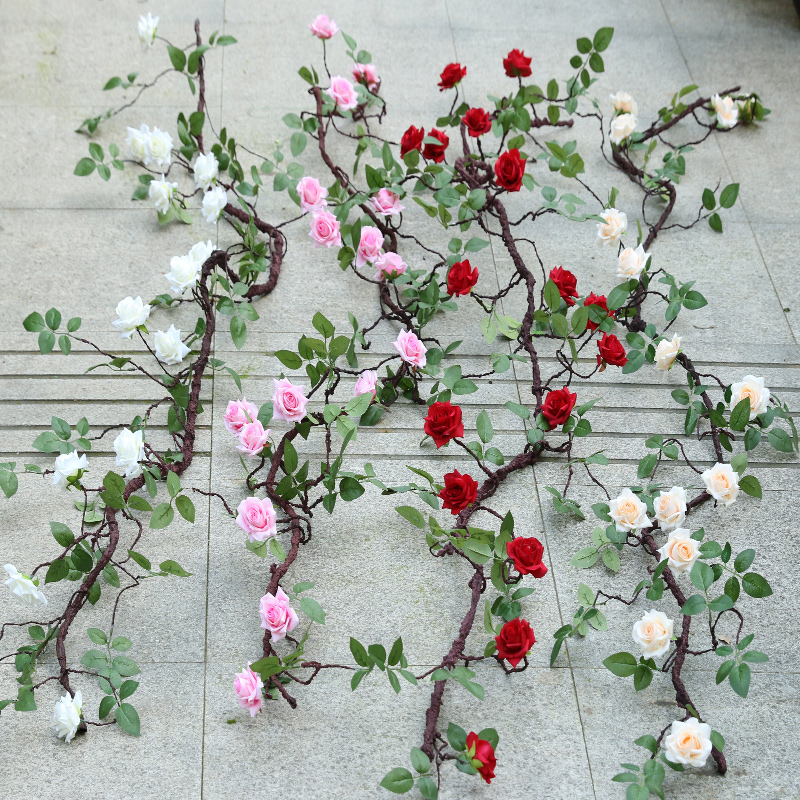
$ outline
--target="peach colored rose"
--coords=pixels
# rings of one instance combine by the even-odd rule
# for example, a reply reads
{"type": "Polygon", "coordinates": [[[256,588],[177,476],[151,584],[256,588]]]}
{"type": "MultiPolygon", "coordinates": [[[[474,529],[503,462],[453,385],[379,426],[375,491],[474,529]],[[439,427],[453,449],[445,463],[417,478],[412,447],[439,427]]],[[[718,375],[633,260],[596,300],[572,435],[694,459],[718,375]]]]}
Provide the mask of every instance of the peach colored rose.
{"type": "Polygon", "coordinates": [[[739,475],[729,464],[716,463],[712,468],[703,472],[701,476],[709,493],[716,500],[726,506],[730,505],[737,499],[739,492],[739,475]]]}
{"type": "Polygon", "coordinates": [[[711,727],[706,723],[701,723],[694,716],[685,721],[674,721],[664,742],[665,757],[673,763],[700,767],[704,766],[712,749],[711,737],[711,727]]]}
{"type": "Polygon", "coordinates": [[[689,570],[700,555],[699,542],[691,538],[690,530],[683,528],[678,528],[671,532],[667,543],[658,550],[661,560],[667,559],[669,567],[675,575],[689,570]]]}
{"type": "Polygon", "coordinates": [[[616,524],[617,532],[626,532],[650,526],[651,522],[647,516],[647,507],[629,488],[625,488],[618,497],[609,502],[609,514],[616,524]]]}
{"type": "Polygon", "coordinates": [[[673,632],[673,622],[662,612],[653,609],[634,624],[632,633],[634,641],[640,646],[642,654],[645,658],[658,657],[665,654],[669,649],[673,632]]]}
{"type": "Polygon", "coordinates": [[[667,492],[661,491],[659,497],[654,500],[655,516],[661,530],[668,531],[680,526],[685,519],[686,507],[686,496],[684,487],[674,486],[667,492]]]}

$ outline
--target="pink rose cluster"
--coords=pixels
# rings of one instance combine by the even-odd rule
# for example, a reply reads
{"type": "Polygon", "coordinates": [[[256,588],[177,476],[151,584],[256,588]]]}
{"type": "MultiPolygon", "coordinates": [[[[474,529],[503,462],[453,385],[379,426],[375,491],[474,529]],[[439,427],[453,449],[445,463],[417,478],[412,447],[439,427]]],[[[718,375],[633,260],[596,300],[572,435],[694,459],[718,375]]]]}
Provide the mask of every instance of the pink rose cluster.
{"type": "Polygon", "coordinates": [[[261,422],[257,419],[258,411],[257,407],[243,397],[240,401],[229,401],[226,409],[224,421],[225,426],[228,430],[237,435],[238,441],[237,450],[251,457],[259,456],[268,443],[270,430],[264,428],[261,422]]]}
{"type": "Polygon", "coordinates": [[[260,615],[263,629],[270,630],[272,641],[280,641],[298,625],[298,615],[290,605],[289,598],[279,586],[275,595],[268,593],[260,599],[260,615]]]}
{"type": "Polygon", "coordinates": [[[328,192],[315,177],[306,176],[299,181],[296,188],[299,198],[301,207],[304,212],[319,213],[327,204],[326,199],[328,192]]]}
{"type": "Polygon", "coordinates": [[[366,85],[370,92],[374,92],[378,89],[380,81],[375,68],[374,64],[362,64],[357,62],[352,65],[352,76],[356,82],[366,85]]]}
{"type": "Polygon", "coordinates": [[[358,104],[357,94],[352,83],[342,76],[332,76],[329,88],[325,90],[340,111],[346,111],[354,109],[358,104]]]}
{"type": "Polygon", "coordinates": [[[324,14],[320,14],[309,24],[309,28],[313,34],[322,40],[326,40],[332,38],[335,34],[339,32],[339,28],[333,19],[324,14]]]}
{"type": "Polygon", "coordinates": [[[405,208],[400,202],[400,196],[388,189],[383,188],[370,198],[370,203],[376,212],[385,216],[390,216],[399,215],[405,208]]]}
{"type": "Polygon", "coordinates": [[[372,226],[365,226],[361,228],[359,245],[356,252],[356,267],[360,268],[369,263],[375,262],[382,254],[384,239],[383,233],[377,228],[372,226]]]}
{"type": "Polygon", "coordinates": [[[277,536],[276,513],[270,498],[249,497],[242,500],[237,509],[236,523],[247,535],[250,542],[265,542],[268,538],[277,536]]]}
{"type": "Polygon", "coordinates": [[[242,708],[250,712],[252,718],[261,710],[262,704],[262,692],[264,685],[260,676],[252,670],[248,663],[248,667],[236,676],[234,683],[234,690],[237,697],[242,708]]]}
{"type": "Polygon", "coordinates": [[[308,400],[304,395],[304,388],[300,386],[295,386],[288,379],[284,378],[279,380],[274,380],[273,411],[273,418],[290,422],[299,422],[305,417],[308,400]]]}
{"type": "Polygon", "coordinates": [[[333,214],[320,208],[314,211],[312,217],[309,235],[313,240],[315,248],[324,246],[329,248],[333,246],[341,247],[342,243],[340,231],[340,223],[333,214]]]}
{"type": "Polygon", "coordinates": [[[415,367],[425,368],[426,364],[426,355],[427,349],[413,331],[401,331],[396,341],[392,343],[393,347],[398,351],[402,360],[407,363],[415,367]]]}
{"type": "Polygon", "coordinates": [[[378,377],[377,372],[370,370],[365,370],[359,377],[356,382],[354,389],[354,397],[356,397],[370,391],[374,400],[376,396],[376,388],[378,377]]]}
{"type": "Polygon", "coordinates": [[[374,263],[378,270],[374,276],[374,280],[381,280],[387,278],[394,278],[404,273],[407,269],[407,265],[397,253],[390,252],[381,255],[376,259],[374,263]]]}

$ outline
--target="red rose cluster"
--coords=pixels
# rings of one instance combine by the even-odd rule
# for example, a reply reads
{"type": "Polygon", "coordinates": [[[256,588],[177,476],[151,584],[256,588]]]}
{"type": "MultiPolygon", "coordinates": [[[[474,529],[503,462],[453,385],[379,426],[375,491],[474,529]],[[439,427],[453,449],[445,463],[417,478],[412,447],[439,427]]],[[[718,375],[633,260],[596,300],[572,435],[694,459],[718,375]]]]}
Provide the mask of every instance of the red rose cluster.
{"type": "Polygon", "coordinates": [[[518,49],[512,49],[503,60],[503,64],[507,76],[512,77],[529,77],[532,73],[530,67],[532,58],[525,56],[524,52],[518,49]]]}
{"type": "Polygon", "coordinates": [[[570,392],[566,385],[563,389],[550,391],[546,396],[542,408],[542,412],[552,429],[567,422],[577,399],[577,394],[570,392]]]}
{"type": "MultiPolygon", "coordinates": [[[[615,335],[604,334],[602,338],[597,343],[599,351],[597,358],[598,365],[605,364],[623,367],[627,362],[626,352],[623,346],[615,335]]],[[[601,370],[605,368],[604,365],[601,370]]]]}
{"type": "Polygon", "coordinates": [[[424,421],[424,432],[433,438],[437,448],[447,445],[452,438],[464,436],[464,429],[460,407],[452,405],[448,402],[436,402],[431,405],[424,421]]]}
{"type": "Polygon", "coordinates": [[[536,579],[542,578],[547,574],[548,568],[542,561],[544,549],[542,544],[536,537],[518,537],[507,543],[507,556],[512,559],[515,567],[521,575],[531,575],[536,579]]]}
{"type": "Polygon", "coordinates": [[[477,497],[478,484],[469,474],[461,474],[457,469],[444,476],[445,487],[438,495],[442,500],[443,509],[450,510],[453,515],[457,515],[470,504],[475,502],[477,497]]]}
{"type": "Polygon", "coordinates": [[[467,755],[470,760],[471,765],[476,769],[488,785],[495,776],[494,771],[496,765],[496,759],[493,747],[490,742],[480,739],[477,733],[470,732],[467,737],[467,755]]]}
{"type": "Polygon", "coordinates": [[[577,279],[575,275],[568,270],[564,269],[560,266],[551,270],[549,277],[554,283],[558,289],[561,296],[568,306],[574,306],[576,301],[573,299],[578,297],[577,288],[577,279]]]}
{"type": "Polygon", "coordinates": [[[492,121],[488,113],[483,108],[471,108],[463,115],[463,121],[466,126],[469,135],[476,138],[490,131],[492,127],[492,121]]]}
{"type": "Polygon", "coordinates": [[[505,623],[499,635],[495,637],[498,658],[508,661],[512,668],[516,668],[520,661],[522,661],[536,641],[534,633],[530,625],[525,619],[516,618],[505,623]]]}
{"type": "Polygon", "coordinates": [[[462,296],[468,294],[476,284],[479,276],[478,270],[472,267],[468,259],[463,261],[454,263],[449,270],[447,280],[447,291],[450,296],[462,296]]]}
{"type": "MultiPolygon", "coordinates": [[[[614,311],[609,311],[607,307],[607,298],[604,296],[597,296],[592,292],[584,300],[583,305],[587,307],[594,305],[599,307],[605,311],[607,316],[615,317],[614,311]]],[[[591,331],[596,330],[600,323],[595,323],[590,318],[587,324],[587,328],[591,331]]]]}
{"type": "Polygon", "coordinates": [[[457,63],[451,63],[445,67],[440,76],[440,81],[438,85],[441,92],[454,87],[467,75],[467,68],[457,63]]]}
{"type": "Polygon", "coordinates": [[[503,188],[510,192],[515,192],[520,190],[525,169],[526,163],[525,159],[521,158],[518,150],[514,148],[503,153],[496,162],[494,169],[497,183],[503,188]]]}
{"type": "Polygon", "coordinates": [[[445,157],[445,151],[449,144],[449,138],[447,134],[434,128],[427,135],[438,140],[440,144],[430,143],[422,144],[425,137],[424,127],[419,129],[412,125],[406,131],[401,138],[401,157],[414,150],[421,151],[423,157],[436,163],[442,162],[445,157]]]}

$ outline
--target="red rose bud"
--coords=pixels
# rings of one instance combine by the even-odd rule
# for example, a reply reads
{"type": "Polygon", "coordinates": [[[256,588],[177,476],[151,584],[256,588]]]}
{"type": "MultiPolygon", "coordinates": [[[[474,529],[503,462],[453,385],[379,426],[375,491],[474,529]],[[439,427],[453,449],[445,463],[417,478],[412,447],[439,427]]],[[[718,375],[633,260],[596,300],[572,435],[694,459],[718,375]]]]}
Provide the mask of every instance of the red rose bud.
{"type": "Polygon", "coordinates": [[[577,394],[571,393],[565,385],[563,389],[550,391],[547,395],[543,404],[542,411],[543,414],[552,428],[562,425],[567,421],[576,402],[577,398],[577,394]]]}
{"type": "Polygon", "coordinates": [[[612,334],[604,334],[602,338],[597,342],[599,351],[597,358],[598,366],[603,362],[607,364],[622,367],[627,363],[627,358],[625,349],[616,336],[612,334]]]}
{"type": "Polygon", "coordinates": [[[467,128],[469,135],[476,138],[490,131],[492,127],[492,122],[488,113],[483,108],[471,108],[463,115],[463,121],[467,128]]]}
{"type": "Polygon", "coordinates": [[[512,77],[527,77],[531,75],[531,71],[530,66],[532,58],[525,56],[523,52],[517,49],[513,49],[508,53],[507,57],[503,59],[503,64],[507,76],[512,77]]]}
{"type": "Polygon", "coordinates": [[[479,275],[478,270],[472,267],[468,259],[463,261],[454,263],[449,270],[447,280],[447,291],[450,296],[462,296],[469,293],[472,288],[476,285],[479,275]]]}
{"type": "Polygon", "coordinates": [[[440,145],[429,143],[425,144],[422,155],[426,158],[437,163],[443,162],[445,155],[445,151],[449,143],[449,138],[445,133],[434,128],[429,132],[428,136],[438,139],[441,143],[440,145]]]}
{"type": "Polygon", "coordinates": [[[519,663],[527,654],[536,641],[534,633],[529,623],[525,619],[517,618],[504,624],[499,635],[495,637],[498,658],[508,661],[512,668],[516,668],[519,663]]]}
{"type": "Polygon", "coordinates": [[[476,733],[470,732],[467,737],[467,754],[470,759],[471,765],[476,769],[488,785],[495,776],[494,771],[496,765],[496,759],[493,746],[488,741],[480,739],[476,733]]]}
{"type": "Polygon", "coordinates": [[[515,192],[520,190],[525,169],[526,164],[525,160],[521,158],[518,149],[510,149],[502,154],[497,161],[494,168],[496,179],[498,185],[510,192],[515,192]]]}
{"type": "Polygon", "coordinates": [[[406,130],[401,139],[401,156],[405,156],[409,152],[422,149],[422,144],[424,137],[424,128],[418,129],[412,125],[406,130]]]}
{"type": "MultiPolygon", "coordinates": [[[[600,296],[590,293],[583,302],[583,305],[587,307],[594,305],[598,306],[604,310],[607,316],[614,318],[614,311],[609,312],[607,305],[607,298],[604,296],[600,296]]],[[[594,322],[590,318],[587,322],[587,329],[591,331],[596,330],[599,324],[594,322]]]]}
{"type": "Polygon", "coordinates": [[[438,85],[441,92],[454,87],[467,75],[467,68],[457,63],[451,63],[445,67],[440,76],[440,81],[438,85]]]}
{"type": "Polygon", "coordinates": [[[507,543],[507,553],[509,558],[513,559],[516,570],[522,575],[531,575],[536,579],[542,578],[547,574],[548,568],[543,562],[543,545],[536,537],[518,537],[507,543]]]}
{"type": "Polygon", "coordinates": [[[460,407],[452,405],[448,402],[437,402],[432,404],[424,421],[424,432],[433,438],[437,448],[444,446],[452,439],[456,437],[464,437],[464,428],[462,420],[462,413],[460,407]]]}
{"type": "Polygon", "coordinates": [[[551,270],[549,277],[556,285],[562,298],[568,306],[574,305],[576,301],[572,298],[577,298],[577,280],[575,275],[568,270],[564,269],[560,266],[551,270]]]}
{"type": "Polygon", "coordinates": [[[450,510],[452,514],[456,515],[470,504],[475,502],[477,495],[478,483],[468,474],[462,474],[456,470],[444,476],[445,488],[437,495],[443,500],[443,509],[450,510]]]}

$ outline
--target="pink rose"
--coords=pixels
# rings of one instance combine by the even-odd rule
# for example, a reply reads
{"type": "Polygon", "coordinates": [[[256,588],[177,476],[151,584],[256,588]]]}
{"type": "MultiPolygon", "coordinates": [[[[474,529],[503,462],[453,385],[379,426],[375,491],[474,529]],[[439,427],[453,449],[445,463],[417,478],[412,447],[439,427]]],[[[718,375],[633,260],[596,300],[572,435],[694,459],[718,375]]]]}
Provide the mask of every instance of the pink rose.
{"type": "Polygon", "coordinates": [[[279,380],[274,380],[275,391],[273,397],[273,415],[274,419],[290,422],[298,422],[305,417],[308,400],[304,395],[304,388],[292,384],[287,378],[279,380]]]}
{"type": "Polygon", "coordinates": [[[374,262],[381,253],[384,241],[384,236],[378,228],[370,226],[361,227],[360,240],[356,255],[356,267],[363,267],[369,262],[374,262]]]}
{"type": "Polygon", "coordinates": [[[242,708],[250,711],[251,718],[253,717],[261,710],[262,702],[262,692],[264,685],[261,677],[250,669],[248,663],[248,667],[236,676],[234,683],[234,690],[242,708]]]}
{"type": "Polygon", "coordinates": [[[329,19],[326,14],[320,14],[309,24],[309,28],[314,35],[323,40],[329,39],[340,30],[333,19],[329,19]]]}
{"type": "Polygon", "coordinates": [[[271,632],[272,640],[277,641],[281,640],[298,625],[298,615],[289,604],[289,598],[279,586],[275,596],[269,593],[260,599],[260,614],[262,623],[261,627],[271,632]]]}
{"type": "Polygon", "coordinates": [[[255,405],[249,402],[243,397],[241,401],[229,401],[226,410],[224,418],[224,424],[227,430],[238,434],[244,425],[257,420],[258,410],[255,405]]]}
{"type": "Polygon", "coordinates": [[[276,516],[273,505],[269,498],[260,499],[256,497],[247,497],[238,505],[236,523],[247,535],[251,542],[263,542],[269,538],[277,535],[276,516]]]}
{"type": "Polygon", "coordinates": [[[329,248],[335,244],[339,248],[342,244],[340,232],[340,223],[333,214],[327,211],[318,211],[313,214],[309,236],[313,239],[315,247],[325,246],[329,248]]]}
{"type": "Polygon", "coordinates": [[[395,277],[404,273],[407,269],[407,265],[398,254],[391,252],[378,256],[375,262],[375,266],[379,268],[374,277],[377,281],[379,279],[395,277]]]}
{"type": "Polygon", "coordinates": [[[391,344],[399,353],[402,360],[414,366],[425,367],[426,363],[426,358],[425,354],[427,349],[424,345],[412,331],[401,331],[398,336],[397,340],[391,344]]]}
{"type": "Polygon", "coordinates": [[[258,456],[268,443],[268,439],[270,434],[270,430],[265,430],[261,422],[257,420],[254,422],[243,425],[239,432],[239,444],[236,449],[252,457],[258,456]]]}
{"type": "Polygon", "coordinates": [[[373,64],[367,64],[355,63],[352,67],[352,74],[355,81],[366,85],[371,92],[377,89],[379,81],[375,68],[373,64]]]}
{"type": "Polygon", "coordinates": [[[323,207],[327,205],[326,198],[328,194],[327,189],[323,188],[317,179],[309,176],[305,176],[298,183],[296,189],[299,196],[301,208],[305,212],[316,212],[321,211],[323,207]]]}
{"type": "Polygon", "coordinates": [[[387,216],[398,215],[406,208],[399,202],[400,199],[398,195],[385,188],[381,188],[377,194],[371,197],[370,202],[375,211],[387,216]]]}
{"type": "Polygon", "coordinates": [[[331,79],[331,84],[329,88],[325,90],[340,110],[350,110],[354,108],[358,105],[357,95],[353,86],[347,79],[341,76],[333,76],[331,79]]]}
{"type": "Polygon", "coordinates": [[[354,397],[363,394],[367,392],[371,392],[374,400],[376,395],[377,373],[378,372],[367,370],[359,376],[359,377],[355,385],[354,392],[354,397]]]}

